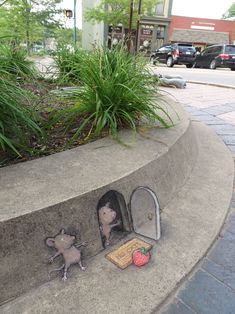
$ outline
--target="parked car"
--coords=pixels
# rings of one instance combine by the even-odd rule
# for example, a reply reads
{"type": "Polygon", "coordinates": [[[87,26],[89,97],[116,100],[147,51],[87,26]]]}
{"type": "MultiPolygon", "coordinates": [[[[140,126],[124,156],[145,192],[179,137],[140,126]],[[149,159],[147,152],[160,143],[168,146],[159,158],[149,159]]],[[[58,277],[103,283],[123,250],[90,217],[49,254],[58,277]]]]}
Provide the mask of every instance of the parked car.
{"type": "Polygon", "coordinates": [[[234,71],[235,69],[235,45],[225,44],[220,44],[216,45],[213,45],[206,48],[199,54],[197,55],[195,60],[194,67],[203,67],[212,69],[216,69],[218,67],[229,68],[234,71]]]}
{"type": "Polygon", "coordinates": [[[165,63],[168,67],[172,67],[176,64],[181,64],[186,65],[187,68],[191,68],[193,65],[195,60],[196,54],[196,50],[194,46],[190,44],[176,43],[172,44],[168,44],[161,47],[151,54],[150,61],[154,64],[158,63],[156,62],[165,63]]]}

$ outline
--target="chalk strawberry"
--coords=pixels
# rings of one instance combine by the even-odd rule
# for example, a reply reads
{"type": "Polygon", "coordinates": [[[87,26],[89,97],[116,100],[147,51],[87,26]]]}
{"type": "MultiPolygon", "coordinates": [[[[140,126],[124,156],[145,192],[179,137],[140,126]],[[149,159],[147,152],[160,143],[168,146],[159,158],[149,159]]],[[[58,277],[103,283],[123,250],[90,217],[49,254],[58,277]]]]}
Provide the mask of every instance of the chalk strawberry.
{"type": "Polygon", "coordinates": [[[150,259],[151,255],[149,251],[148,251],[143,247],[141,247],[141,248],[133,252],[132,257],[133,263],[137,266],[139,267],[144,265],[148,263],[150,259]]]}

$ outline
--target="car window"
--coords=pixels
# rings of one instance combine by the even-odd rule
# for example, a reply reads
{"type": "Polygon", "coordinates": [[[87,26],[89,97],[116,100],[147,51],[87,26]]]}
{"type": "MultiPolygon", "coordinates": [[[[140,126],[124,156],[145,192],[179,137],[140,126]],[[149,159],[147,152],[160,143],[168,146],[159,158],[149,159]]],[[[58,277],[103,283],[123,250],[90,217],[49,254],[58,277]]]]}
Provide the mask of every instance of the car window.
{"type": "Polygon", "coordinates": [[[207,54],[209,54],[213,53],[213,47],[211,47],[207,49],[207,54]]]}
{"type": "Polygon", "coordinates": [[[180,51],[190,51],[194,52],[195,50],[195,48],[193,47],[181,46],[179,47],[180,51]]]}
{"type": "Polygon", "coordinates": [[[208,49],[204,49],[201,53],[202,56],[204,56],[208,54],[208,49]]]}
{"type": "Polygon", "coordinates": [[[161,52],[170,51],[171,50],[171,46],[167,45],[169,46],[164,46],[159,48],[158,51],[161,52]]]}
{"type": "Polygon", "coordinates": [[[188,51],[193,52],[197,51],[196,50],[195,47],[191,44],[173,44],[172,47],[174,49],[179,49],[179,51],[184,52],[188,51]]]}
{"type": "Polygon", "coordinates": [[[215,47],[211,47],[211,53],[218,54],[220,54],[222,51],[222,46],[213,46],[215,47]]]}
{"type": "Polygon", "coordinates": [[[178,44],[179,47],[194,47],[190,44],[178,44]]]}
{"type": "Polygon", "coordinates": [[[235,45],[226,45],[225,48],[225,53],[228,54],[235,54],[235,45]]]}

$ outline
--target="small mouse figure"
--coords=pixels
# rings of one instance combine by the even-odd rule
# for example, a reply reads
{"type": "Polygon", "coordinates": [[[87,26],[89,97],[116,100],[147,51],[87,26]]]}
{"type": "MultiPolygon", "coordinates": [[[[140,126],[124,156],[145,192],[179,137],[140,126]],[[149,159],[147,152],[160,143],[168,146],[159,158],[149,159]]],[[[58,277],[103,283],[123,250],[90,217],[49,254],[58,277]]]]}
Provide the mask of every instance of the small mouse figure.
{"type": "Polygon", "coordinates": [[[79,249],[78,248],[82,246],[86,246],[87,244],[88,243],[84,242],[79,245],[75,246],[74,244],[75,240],[75,236],[70,235],[66,234],[64,229],[62,229],[60,233],[54,238],[47,238],[46,241],[47,246],[52,247],[53,247],[57,250],[56,254],[49,259],[49,262],[52,263],[54,259],[58,256],[62,254],[64,259],[64,263],[60,268],[50,271],[49,275],[52,271],[58,271],[64,269],[64,272],[62,280],[66,281],[67,277],[67,272],[69,268],[72,264],[79,264],[80,268],[84,271],[86,268],[82,265],[81,260],[81,253],[79,249]]]}
{"type": "Polygon", "coordinates": [[[112,228],[116,226],[120,225],[121,221],[119,219],[116,223],[112,224],[111,223],[115,220],[116,216],[117,215],[115,211],[109,207],[110,205],[110,203],[106,203],[105,206],[101,207],[99,210],[99,216],[100,228],[102,236],[105,238],[105,242],[104,245],[107,246],[110,244],[110,236],[112,228]]]}

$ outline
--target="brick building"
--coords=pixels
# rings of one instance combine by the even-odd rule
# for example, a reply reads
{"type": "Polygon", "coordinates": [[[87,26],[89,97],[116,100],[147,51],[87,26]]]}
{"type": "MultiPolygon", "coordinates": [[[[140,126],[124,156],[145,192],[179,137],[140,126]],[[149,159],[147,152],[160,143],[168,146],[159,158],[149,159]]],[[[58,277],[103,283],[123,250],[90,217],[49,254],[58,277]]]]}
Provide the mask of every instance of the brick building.
{"type": "Polygon", "coordinates": [[[191,43],[195,46],[201,49],[208,45],[220,43],[226,43],[235,44],[235,21],[224,20],[201,18],[187,17],[181,16],[177,16],[171,15],[171,21],[169,31],[169,42],[176,42],[191,43]]]}

